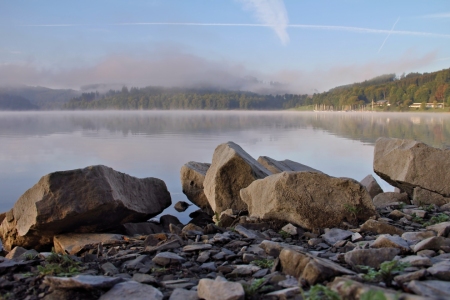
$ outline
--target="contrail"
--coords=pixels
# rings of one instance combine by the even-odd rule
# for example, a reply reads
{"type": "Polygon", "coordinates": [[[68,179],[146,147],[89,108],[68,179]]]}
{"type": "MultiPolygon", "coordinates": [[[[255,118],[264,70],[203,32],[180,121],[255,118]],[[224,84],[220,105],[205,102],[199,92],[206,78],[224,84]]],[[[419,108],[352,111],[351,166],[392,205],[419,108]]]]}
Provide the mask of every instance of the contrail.
{"type": "MultiPolygon", "coordinates": [[[[165,22],[135,22],[131,23],[122,23],[100,24],[42,24],[20,25],[18,26],[27,27],[74,27],[99,26],[173,26],[194,26],[227,27],[272,27],[272,25],[265,24],[241,23],[187,23],[165,22]]],[[[331,25],[321,25],[299,24],[290,24],[286,27],[294,28],[313,29],[320,30],[339,31],[361,33],[386,34],[400,35],[419,36],[429,37],[450,38],[450,34],[444,34],[427,32],[409,31],[402,31],[379,29],[360,27],[341,26],[331,25]]]]}
{"type": "Polygon", "coordinates": [[[393,31],[400,18],[399,16],[396,22],[395,22],[390,31],[383,42],[378,51],[379,54],[382,49],[385,43],[393,31]]]}

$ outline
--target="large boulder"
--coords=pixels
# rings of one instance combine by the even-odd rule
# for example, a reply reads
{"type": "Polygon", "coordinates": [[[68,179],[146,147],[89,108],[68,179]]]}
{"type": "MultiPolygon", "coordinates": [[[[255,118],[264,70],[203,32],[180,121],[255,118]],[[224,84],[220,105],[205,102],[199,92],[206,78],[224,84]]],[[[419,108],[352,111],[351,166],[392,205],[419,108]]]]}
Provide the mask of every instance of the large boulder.
{"type": "Polygon", "coordinates": [[[445,197],[450,197],[450,171],[450,150],[439,149],[431,147],[418,141],[386,138],[380,138],[376,141],[374,153],[374,171],[383,179],[392,185],[399,188],[407,193],[411,199],[414,195],[414,188],[419,187],[445,197]]]}
{"type": "Polygon", "coordinates": [[[122,224],[133,222],[143,222],[160,213],[171,204],[171,197],[164,182],[156,178],[149,178],[139,179],[116,171],[108,167],[99,165],[80,169],[50,173],[42,177],[38,183],[24,193],[15,204],[12,210],[0,225],[0,234],[3,238],[5,248],[9,250],[15,246],[31,248],[45,249],[52,245],[54,235],[69,232],[80,233],[103,232],[116,229],[122,224]]]}
{"type": "Polygon", "coordinates": [[[365,187],[355,180],[347,178],[335,178],[322,173],[312,172],[284,172],[269,176],[263,179],[255,181],[246,188],[241,190],[241,198],[248,206],[250,215],[263,219],[276,219],[293,223],[308,229],[337,227],[344,221],[363,221],[376,214],[372,200],[365,187]]]}
{"type": "Polygon", "coordinates": [[[279,161],[274,159],[266,156],[260,156],[257,161],[267,169],[274,174],[280,173],[286,171],[299,171],[318,172],[322,173],[321,172],[315,169],[305,165],[286,159],[287,160],[279,161]]]}
{"type": "Polygon", "coordinates": [[[223,211],[230,208],[234,210],[247,210],[247,204],[241,200],[240,194],[240,190],[248,186],[254,181],[266,177],[272,173],[265,168],[247,153],[238,145],[232,142],[228,142],[220,145],[216,148],[213,155],[212,163],[206,174],[204,182],[204,191],[213,211],[220,214],[223,211]]]}
{"type": "Polygon", "coordinates": [[[182,166],[180,173],[180,178],[182,186],[182,190],[189,200],[193,203],[199,207],[204,211],[211,215],[213,214],[211,207],[206,197],[204,192],[204,188],[203,184],[205,179],[206,173],[212,164],[207,163],[203,163],[191,161],[182,166]]]}

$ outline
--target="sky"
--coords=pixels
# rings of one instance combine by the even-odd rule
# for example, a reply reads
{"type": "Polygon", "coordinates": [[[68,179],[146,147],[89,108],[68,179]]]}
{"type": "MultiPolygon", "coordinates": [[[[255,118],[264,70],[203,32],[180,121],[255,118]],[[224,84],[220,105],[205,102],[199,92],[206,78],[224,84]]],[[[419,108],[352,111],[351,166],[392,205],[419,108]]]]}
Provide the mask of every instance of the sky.
{"type": "Polygon", "coordinates": [[[378,1],[350,0],[165,0],[98,0],[92,1],[0,0],[0,86],[20,84],[79,89],[90,84],[103,84],[107,87],[135,86],[206,87],[251,91],[261,93],[312,93],[325,91],[336,86],[362,81],[387,73],[432,72],[450,67],[450,0],[419,1],[415,0],[378,1]]]}

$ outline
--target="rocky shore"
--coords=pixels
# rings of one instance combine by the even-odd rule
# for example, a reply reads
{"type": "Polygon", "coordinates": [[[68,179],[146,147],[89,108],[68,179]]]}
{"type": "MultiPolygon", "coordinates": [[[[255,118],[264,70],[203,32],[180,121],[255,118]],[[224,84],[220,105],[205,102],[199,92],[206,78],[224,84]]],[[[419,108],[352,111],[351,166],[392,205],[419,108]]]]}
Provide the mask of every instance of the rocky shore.
{"type": "MultiPolygon", "coordinates": [[[[189,200],[201,209],[190,214],[192,221],[183,225],[174,215],[162,215],[158,222],[147,221],[171,205],[172,200],[164,182],[156,178],[139,179],[103,166],[93,166],[82,169],[48,174],[21,196],[11,210],[0,215],[0,234],[3,244],[0,259],[0,299],[218,299],[450,299],[450,151],[433,148],[417,141],[380,138],[374,147],[374,172],[396,188],[396,192],[384,192],[370,174],[360,182],[352,179],[332,177],[320,171],[290,160],[279,161],[265,156],[254,159],[239,146],[231,142],[219,145],[214,152],[211,163],[189,162],[182,166],[180,174],[183,191],[189,200]]],[[[179,211],[186,210],[190,203],[180,202],[174,206],[179,211]]]]}

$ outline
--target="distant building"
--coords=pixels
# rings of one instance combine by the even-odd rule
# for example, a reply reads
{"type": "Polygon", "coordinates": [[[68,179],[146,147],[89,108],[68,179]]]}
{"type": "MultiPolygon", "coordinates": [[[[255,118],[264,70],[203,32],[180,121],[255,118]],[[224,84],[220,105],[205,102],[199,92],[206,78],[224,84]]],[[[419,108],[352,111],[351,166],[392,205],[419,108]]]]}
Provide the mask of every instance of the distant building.
{"type": "Polygon", "coordinates": [[[385,106],[387,103],[387,106],[391,106],[390,105],[388,102],[388,100],[384,100],[386,99],[382,100],[379,100],[375,102],[375,105],[380,106],[385,106]]]}
{"type": "MultiPolygon", "coordinates": [[[[433,103],[426,103],[426,108],[443,108],[442,103],[437,103],[436,105],[433,103]]],[[[420,108],[422,103],[413,103],[413,104],[408,107],[412,108],[420,108]]]]}

